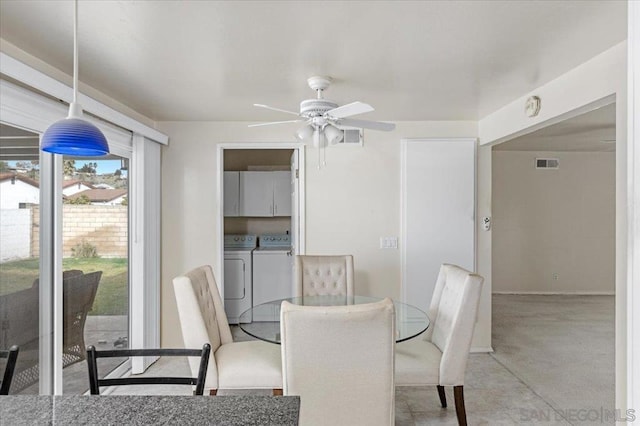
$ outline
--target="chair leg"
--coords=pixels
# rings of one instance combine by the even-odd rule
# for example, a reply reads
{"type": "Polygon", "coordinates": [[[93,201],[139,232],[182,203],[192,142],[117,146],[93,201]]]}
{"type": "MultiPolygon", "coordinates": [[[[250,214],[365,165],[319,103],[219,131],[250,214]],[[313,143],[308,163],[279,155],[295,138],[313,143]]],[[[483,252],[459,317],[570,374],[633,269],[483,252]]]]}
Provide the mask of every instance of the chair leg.
{"type": "Polygon", "coordinates": [[[445,408],[447,407],[446,397],[445,393],[444,386],[438,385],[437,388],[441,404],[442,407],[445,408]]]}
{"type": "Polygon", "coordinates": [[[466,414],[465,410],[464,401],[463,390],[463,386],[454,386],[454,395],[456,411],[459,426],[467,426],[466,414]]]}
{"type": "Polygon", "coordinates": [[[210,389],[209,395],[212,396],[216,396],[217,394],[217,389],[210,389]]]}
{"type": "Polygon", "coordinates": [[[283,396],[283,389],[275,389],[275,387],[272,391],[273,396],[283,396]]]}

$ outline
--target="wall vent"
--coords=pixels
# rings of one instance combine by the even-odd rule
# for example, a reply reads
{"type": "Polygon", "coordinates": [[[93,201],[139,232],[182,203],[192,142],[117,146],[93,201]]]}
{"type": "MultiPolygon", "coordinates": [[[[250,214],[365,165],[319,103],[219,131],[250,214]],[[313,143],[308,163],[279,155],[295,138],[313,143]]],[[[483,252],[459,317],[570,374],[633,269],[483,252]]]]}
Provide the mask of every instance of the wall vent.
{"type": "Polygon", "coordinates": [[[362,145],[363,140],[362,139],[362,134],[360,129],[344,129],[344,136],[343,143],[346,144],[350,145],[357,144],[362,145]]]}
{"type": "Polygon", "coordinates": [[[538,169],[552,169],[554,170],[559,169],[559,159],[557,158],[536,158],[535,161],[535,168],[538,169]]]}

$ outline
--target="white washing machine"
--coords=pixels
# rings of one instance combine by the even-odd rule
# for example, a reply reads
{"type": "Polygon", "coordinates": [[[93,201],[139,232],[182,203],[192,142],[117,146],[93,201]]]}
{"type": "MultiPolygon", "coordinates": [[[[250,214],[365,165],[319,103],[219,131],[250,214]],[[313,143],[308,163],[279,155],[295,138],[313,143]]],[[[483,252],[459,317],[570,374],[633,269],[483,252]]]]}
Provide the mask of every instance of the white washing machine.
{"type": "MultiPolygon", "coordinates": [[[[270,234],[259,236],[259,247],[253,251],[253,306],[274,300],[293,297],[293,257],[291,253],[291,246],[290,235],[286,234],[270,234]]],[[[270,315],[261,318],[254,315],[253,321],[266,321],[270,319],[270,315]]]]}
{"type": "Polygon", "coordinates": [[[240,315],[245,311],[251,308],[253,296],[252,287],[253,266],[252,253],[255,248],[257,243],[257,239],[255,235],[224,235],[224,303],[225,309],[229,323],[234,324],[238,324],[240,315]]]}

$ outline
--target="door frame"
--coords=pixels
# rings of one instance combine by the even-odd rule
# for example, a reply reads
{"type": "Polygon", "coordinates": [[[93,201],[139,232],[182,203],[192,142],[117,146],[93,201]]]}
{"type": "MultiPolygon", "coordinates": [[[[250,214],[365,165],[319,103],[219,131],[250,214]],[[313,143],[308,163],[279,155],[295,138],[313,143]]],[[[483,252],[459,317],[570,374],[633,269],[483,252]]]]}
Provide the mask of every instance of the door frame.
{"type": "Polygon", "coordinates": [[[217,155],[216,174],[217,178],[216,193],[216,226],[218,238],[218,262],[220,274],[217,280],[218,289],[220,293],[222,300],[224,300],[224,217],[223,209],[224,184],[224,150],[277,150],[290,149],[296,151],[298,155],[298,206],[292,205],[292,214],[297,212],[298,234],[296,237],[296,250],[294,254],[305,254],[306,250],[306,219],[305,208],[306,202],[305,189],[306,185],[305,180],[305,168],[306,164],[305,155],[305,150],[306,146],[304,143],[286,142],[238,142],[236,143],[222,143],[217,145],[217,155]]]}

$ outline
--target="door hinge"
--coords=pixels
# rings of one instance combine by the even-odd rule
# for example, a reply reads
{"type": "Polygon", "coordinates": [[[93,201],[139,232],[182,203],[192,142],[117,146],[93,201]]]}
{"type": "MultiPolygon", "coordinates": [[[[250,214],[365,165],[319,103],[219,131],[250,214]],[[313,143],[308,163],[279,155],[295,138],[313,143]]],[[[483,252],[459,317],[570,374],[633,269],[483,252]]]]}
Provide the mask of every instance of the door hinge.
{"type": "Polygon", "coordinates": [[[299,169],[296,169],[295,172],[295,178],[298,179],[299,177],[299,169]]]}

